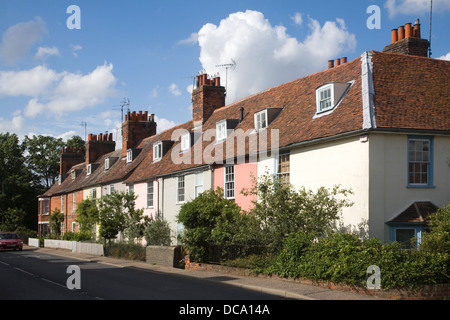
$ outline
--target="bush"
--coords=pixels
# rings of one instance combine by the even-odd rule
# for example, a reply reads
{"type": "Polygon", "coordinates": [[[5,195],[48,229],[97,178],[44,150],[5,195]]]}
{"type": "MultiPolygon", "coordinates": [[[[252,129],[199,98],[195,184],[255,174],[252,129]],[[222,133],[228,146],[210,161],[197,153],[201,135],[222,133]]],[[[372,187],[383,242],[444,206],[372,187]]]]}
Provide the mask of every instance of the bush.
{"type": "Polygon", "coordinates": [[[209,246],[217,243],[222,244],[232,241],[233,235],[225,225],[229,223],[232,226],[237,226],[233,222],[240,213],[241,209],[234,201],[224,199],[222,189],[218,188],[217,190],[208,190],[199,195],[196,199],[186,203],[181,207],[178,217],[178,221],[183,224],[186,228],[183,241],[192,261],[203,262],[207,261],[208,251],[209,246]],[[218,232],[218,226],[222,225],[221,232],[218,232]]]}
{"type": "Polygon", "coordinates": [[[112,243],[108,246],[107,251],[108,256],[122,259],[133,260],[146,261],[146,251],[145,246],[140,244],[120,242],[121,243],[112,243]]]}
{"type": "Polygon", "coordinates": [[[144,231],[144,235],[148,245],[165,246],[171,246],[171,232],[169,224],[166,220],[164,220],[157,218],[159,219],[154,220],[146,227],[144,231]]]}
{"type": "Polygon", "coordinates": [[[368,277],[367,268],[372,265],[378,266],[381,271],[381,284],[384,289],[399,287],[416,287],[421,285],[443,283],[449,282],[449,271],[450,261],[448,253],[403,250],[402,245],[396,242],[382,245],[380,241],[374,238],[361,241],[356,235],[337,233],[315,242],[307,235],[301,234],[291,235],[285,243],[285,246],[269,269],[273,273],[283,277],[298,278],[304,278],[321,281],[331,281],[337,283],[361,286],[365,286],[368,277]]]}

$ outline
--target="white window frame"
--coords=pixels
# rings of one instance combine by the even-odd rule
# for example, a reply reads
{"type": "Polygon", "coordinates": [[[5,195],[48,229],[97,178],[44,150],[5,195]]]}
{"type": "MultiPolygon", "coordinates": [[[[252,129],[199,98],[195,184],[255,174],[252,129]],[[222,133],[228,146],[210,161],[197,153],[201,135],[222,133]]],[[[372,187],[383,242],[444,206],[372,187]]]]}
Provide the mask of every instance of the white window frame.
{"type": "Polygon", "coordinates": [[[321,87],[316,90],[316,97],[317,113],[325,112],[330,110],[334,108],[334,88],[333,84],[328,84],[321,87]],[[322,98],[322,93],[329,90],[329,95],[330,96],[325,99],[322,98]],[[322,108],[322,102],[327,101],[329,100],[329,106],[322,108]]]}
{"type": "Polygon", "coordinates": [[[190,133],[186,133],[181,136],[181,150],[182,152],[186,151],[190,149],[191,141],[191,137],[190,133]]]}
{"type": "Polygon", "coordinates": [[[109,170],[110,166],[110,160],[111,159],[107,158],[105,160],[105,170],[109,170]]]}
{"type": "Polygon", "coordinates": [[[185,190],[186,192],[185,183],[185,176],[183,175],[181,175],[177,177],[177,195],[176,193],[177,199],[177,203],[180,204],[185,202],[186,197],[185,190]]]}
{"type": "Polygon", "coordinates": [[[87,176],[90,176],[92,172],[92,164],[88,164],[87,167],[87,176]]]}
{"type": "Polygon", "coordinates": [[[131,149],[127,151],[127,163],[131,163],[133,160],[133,152],[131,149]]]}
{"type": "Polygon", "coordinates": [[[133,192],[134,194],[134,184],[130,184],[128,187],[128,193],[132,193],[133,192]]]}
{"type": "Polygon", "coordinates": [[[64,195],[61,195],[61,213],[64,213],[64,195]]]}
{"type": "Polygon", "coordinates": [[[112,184],[108,186],[108,190],[109,194],[112,194],[114,192],[115,188],[116,187],[112,184]]]}
{"type": "Polygon", "coordinates": [[[154,180],[152,180],[147,182],[147,208],[154,208],[154,180]],[[151,189],[151,193],[150,191],[151,189]]]}
{"type": "Polygon", "coordinates": [[[227,199],[235,199],[235,166],[233,165],[229,165],[224,167],[224,197],[227,199]]]}
{"type": "Polygon", "coordinates": [[[162,156],[162,142],[158,142],[153,145],[153,161],[157,161],[161,160],[162,156]]]}
{"type": "Polygon", "coordinates": [[[216,123],[216,141],[219,142],[226,140],[227,136],[227,121],[225,120],[221,121],[216,123]]]}
{"type": "Polygon", "coordinates": [[[72,232],[74,232],[75,234],[76,230],[76,222],[72,222],[72,232]]]}
{"type": "Polygon", "coordinates": [[[72,213],[75,213],[76,209],[76,192],[73,192],[72,195],[72,213]]]}
{"type": "Polygon", "coordinates": [[[254,114],[255,130],[258,131],[262,130],[268,127],[268,119],[267,110],[263,110],[254,114]]]}
{"type": "Polygon", "coordinates": [[[203,172],[200,172],[195,174],[195,180],[194,195],[196,199],[204,190],[203,172]]]}
{"type": "Polygon", "coordinates": [[[50,200],[48,199],[44,199],[43,202],[44,202],[43,207],[43,215],[49,215],[49,210],[50,200]]]}

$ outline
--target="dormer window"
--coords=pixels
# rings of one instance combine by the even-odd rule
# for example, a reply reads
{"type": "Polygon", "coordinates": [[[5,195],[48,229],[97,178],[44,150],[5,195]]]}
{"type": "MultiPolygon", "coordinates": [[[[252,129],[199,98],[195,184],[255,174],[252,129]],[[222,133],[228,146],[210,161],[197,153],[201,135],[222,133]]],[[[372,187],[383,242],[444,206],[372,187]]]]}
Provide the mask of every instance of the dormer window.
{"type": "Polygon", "coordinates": [[[186,151],[190,149],[191,141],[191,137],[190,133],[186,133],[181,136],[181,150],[182,152],[186,151]]]}
{"type": "Polygon", "coordinates": [[[109,170],[110,166],[110,159],[108,158],[106,159],[105,160],[105,170],[109,170]]]}
{"type": "Polygon", "coordinates": [[[153,161],[157,161],[161,160],[162,156],[162,142],[158,142],[153,145],[153,161]]]}
{"type": "Polygon", "coordinates": [[[127,163],[131,163],[133,160],[133,152],[131,149],[127,151],[127,163]]]}
{"type": "Polygon", "coordinates": [[[319,89],[317,92],[317,98],[318,112],[321,112],[326,111],[332,108],[333,107],[332,96],[332,85],[328,85],[323,88],[319,89]]]}
{"type": "Polygon", "coordinates": [[[220,142],[221,141],[225,140],[227,137],[227,121],[225,120],[222,121],[217,123],[216,126],[216,141],[220,142]]]}
{"type": "Polygon", "coordinates": [[[329,83],[322,86],[316,89],[316,116],[326,115],[332,112],[340,103],[351,86],[355,81],[351,81],[347,83],[329,83]]]}
{"type": "Polygon", "coordinates": [[[267,115],[267,109],[257,113],[254,115],[255,125],[255,130],[258,131],[259,131],[266,128],[268,126],[267,115]]]}
{"type": "Polygon", "coordinates": [[[88,164],[87,167],[87,176],[91,175],[92,171],[92,164],[88,164]]]}
{"type": "Polygon", "coordinates": [[[71,172],[71,179],[74,180],[76,179],[76,172],[77,171],[73,170],[71,172]]]}

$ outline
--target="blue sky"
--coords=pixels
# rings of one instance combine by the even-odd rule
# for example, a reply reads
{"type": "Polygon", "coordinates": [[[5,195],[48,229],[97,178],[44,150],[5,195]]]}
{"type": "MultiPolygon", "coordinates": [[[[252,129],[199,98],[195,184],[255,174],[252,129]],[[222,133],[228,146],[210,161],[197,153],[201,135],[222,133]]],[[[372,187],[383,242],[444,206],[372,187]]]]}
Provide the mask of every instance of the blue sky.
{"type": "MultiPolygon", "coordinates": [[[[0,0],[0,132],[15,132],[22,138],[27,135],[50,135],[67,139],[74,135],[86,136],[82,123],[87,123],[87,133],[113,132],[116,138],[121,121],[120,105],[125,98],[129,98],[131,111],[148,111],[155,114],[160,131],[192,119],[190,90],[193,82],[192,77],[203,69],[209,74],[220,74],[225,84],[225,69],[215,66],[236,61],[236,69],[227,71],[228,103],[263,90],[327,68],[327,60],[346,56],[351,61],[369,50],[382,51],[385,45],[390,44],[391,29],[420,18],[423,38],[429,38],[430,0],[384,0],[298,1],[278,0],[201,1],[73,0],[0,0]],[[67,19],[72,16],[66,12],[70,4],[80,7],[81,30],[67,28],[67,19]],[[372,5],[380,7],[381,29],[369,29],[367,8],[372,5]]],[[[450,0],[433,0],[432,58],[450,58],[450,38],[447,22],[450,16],[450,0]]]]}

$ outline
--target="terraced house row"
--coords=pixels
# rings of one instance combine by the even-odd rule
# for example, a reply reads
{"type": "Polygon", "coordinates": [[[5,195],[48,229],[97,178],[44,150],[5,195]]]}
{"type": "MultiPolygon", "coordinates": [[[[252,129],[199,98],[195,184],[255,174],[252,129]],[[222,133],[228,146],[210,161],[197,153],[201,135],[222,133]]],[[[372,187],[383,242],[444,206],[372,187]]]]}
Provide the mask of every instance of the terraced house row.
{"type": "Polygon", "coordinates": [[[392,42],[382,51],[368,51],[351,61],[344,58],[329,61],[328,69],[258,93],[225,106],[226,91],[218,77],[210,79],[207,75],[199,75],[192,96],[192,120],[158,134],[154,117],[146,112],[128,112],[122,127],[122,145],[117,147],[110,134],[89,135],[85,155],[78,150],[64,149],[61,158],[60,180],[39,199],[39,233],[47,234],[49,215],[56,208],[65,214],[64,231],[78,231],[75,211],[79,202],[89,197],[97,199],[113,191],[132,191],[137,195],[136,208],[144,208],[146,215],[159,216],[169,221],[174,234],[183,231],[183,226],[177,224],[176,217],[182,204],[193,199],[206,189],[222,187],[226,198],[232,199],[245,210],[251,208],[253,198],[241,194],[242,188],[252,188],[252,176],[275,175],[297,188],[304,186],[309,189],[339,185],[354,192],[349,198],[355,205],[344,209],[341,222],[346,227],[355,229],[362,228],[366,235],[386,241],[405,241],[426,231],[429,214],[450,203],[450,62],[427,57],[429,42],[420,36],[420,25],[406,24],[407,32],[392,30],[392,42]]]}

